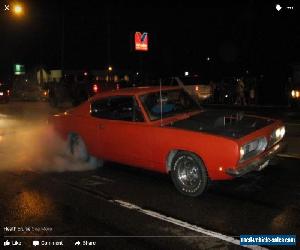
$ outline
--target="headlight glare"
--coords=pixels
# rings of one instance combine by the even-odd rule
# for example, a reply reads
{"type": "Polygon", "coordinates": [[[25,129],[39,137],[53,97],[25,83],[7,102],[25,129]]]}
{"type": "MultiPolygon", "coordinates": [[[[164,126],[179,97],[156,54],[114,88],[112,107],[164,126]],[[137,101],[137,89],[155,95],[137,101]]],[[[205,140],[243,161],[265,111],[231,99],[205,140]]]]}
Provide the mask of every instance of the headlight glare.
{"type": "Polygon", "coordinates": [[[280,138],[281,134],[281,129],[279,128],[275,130],[275,134],[276,138],[280,138]]]}
{"type": "Polygon", "coordinates": [[[241,147],[240,150],[240,159],[242,159],[244,157],[245,151],[243,147],[241,147]]]}
{"type": "Polygon", "coordinates": [[[283,138],[285,134],[286,130],[285,132],[285,127],[283,126],[280,131],[280,135],[282,139],[283,138]]]}
{"type": "Polygon", "coordinates": [[[298,90],[292,90],[291,93],[292,98],[299,98],[300,96],[300,91],[298,90]]]}
{"type": "Polygon", "coordinates": [[[273,131],[270,138],[270,144],[271,146],[278,142],[279,141],[284,137],[286,131],[284,126],[283,126],[281,127],[280,127],[273,131]]]}

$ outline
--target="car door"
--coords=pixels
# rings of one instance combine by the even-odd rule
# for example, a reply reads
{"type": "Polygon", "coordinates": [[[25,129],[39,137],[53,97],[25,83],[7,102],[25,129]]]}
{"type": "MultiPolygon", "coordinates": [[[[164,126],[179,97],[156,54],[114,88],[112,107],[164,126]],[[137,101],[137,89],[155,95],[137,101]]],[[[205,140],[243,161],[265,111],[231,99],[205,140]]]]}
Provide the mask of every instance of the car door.
{"type": "Polygon", "coordinates": [[[147,168],[151,168],[152,151],[151,146],[151,136],[149,132],[150,126],[145,122],[141,111],[137,104],[134,96],[114,96],[103,100],[99,100],[93,103],[92,104],[92,116],[98,119],[97,124],[98,130],[97,139],[103,147],[102,148],[102,158],[113,161],[135,166],[139,166],[147,168]]]}

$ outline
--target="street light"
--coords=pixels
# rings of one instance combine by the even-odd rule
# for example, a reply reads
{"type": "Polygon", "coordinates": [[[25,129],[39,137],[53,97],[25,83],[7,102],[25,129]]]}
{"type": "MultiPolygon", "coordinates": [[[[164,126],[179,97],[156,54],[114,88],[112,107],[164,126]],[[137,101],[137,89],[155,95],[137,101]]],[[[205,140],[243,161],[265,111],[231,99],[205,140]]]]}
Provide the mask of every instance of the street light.
{"type": "Polygon", "coordinates": [[[108,82],[111,82],[112,81],[112,77],[111,74],[113,70],[112,66],[109,66],[108,69],[108,82]]]}
{"type": "Polygon", "coordinates": [[[282,8],[280,4],[276,4],[276,7],[275,7],[277,11],[280,11],[282,8]]]}
{"type": "Polygon", "coordinates": [[[22,5],[18,3],[19,4],[15,4],[13,7],[13,9],[12,9],[14,14],[18,16],[22,15],[24,11],[23,6],[22,5]]]}

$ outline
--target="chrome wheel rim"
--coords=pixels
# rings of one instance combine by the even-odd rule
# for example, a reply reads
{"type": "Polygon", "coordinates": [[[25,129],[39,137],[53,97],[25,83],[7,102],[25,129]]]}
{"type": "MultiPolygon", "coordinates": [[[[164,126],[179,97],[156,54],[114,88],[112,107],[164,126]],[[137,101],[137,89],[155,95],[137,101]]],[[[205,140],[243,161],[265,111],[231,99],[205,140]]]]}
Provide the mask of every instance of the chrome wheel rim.
{"type": "Polygon", "coordinates": [[[178,165],[177,173],[179,182],[185,187],[189,189],[193,189],[197,187],[201,181],[201,174],[198,166],[194,159],[193,159],[189,157],[184,157],[180,162],[178,165]]]}

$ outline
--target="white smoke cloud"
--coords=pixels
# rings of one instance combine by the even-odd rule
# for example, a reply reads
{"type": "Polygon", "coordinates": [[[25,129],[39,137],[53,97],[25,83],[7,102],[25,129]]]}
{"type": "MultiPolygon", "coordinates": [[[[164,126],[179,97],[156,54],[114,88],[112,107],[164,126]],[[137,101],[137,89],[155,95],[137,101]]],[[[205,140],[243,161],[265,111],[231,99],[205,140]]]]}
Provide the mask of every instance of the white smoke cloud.
{"type": "Polygon", "coordinates": [[[68,171],[82,171],[95,169],[97,165],[95,159],[86,163],[74,159],[71,155],[67,153],[66,146],[66,142],[61,139],[54,131],[53,128],[44,121],[17,120],[11,119],[2,115],[0,118],[0,171],[6,170],[14,170],[53,171],[59,172],[68,171]]]}

